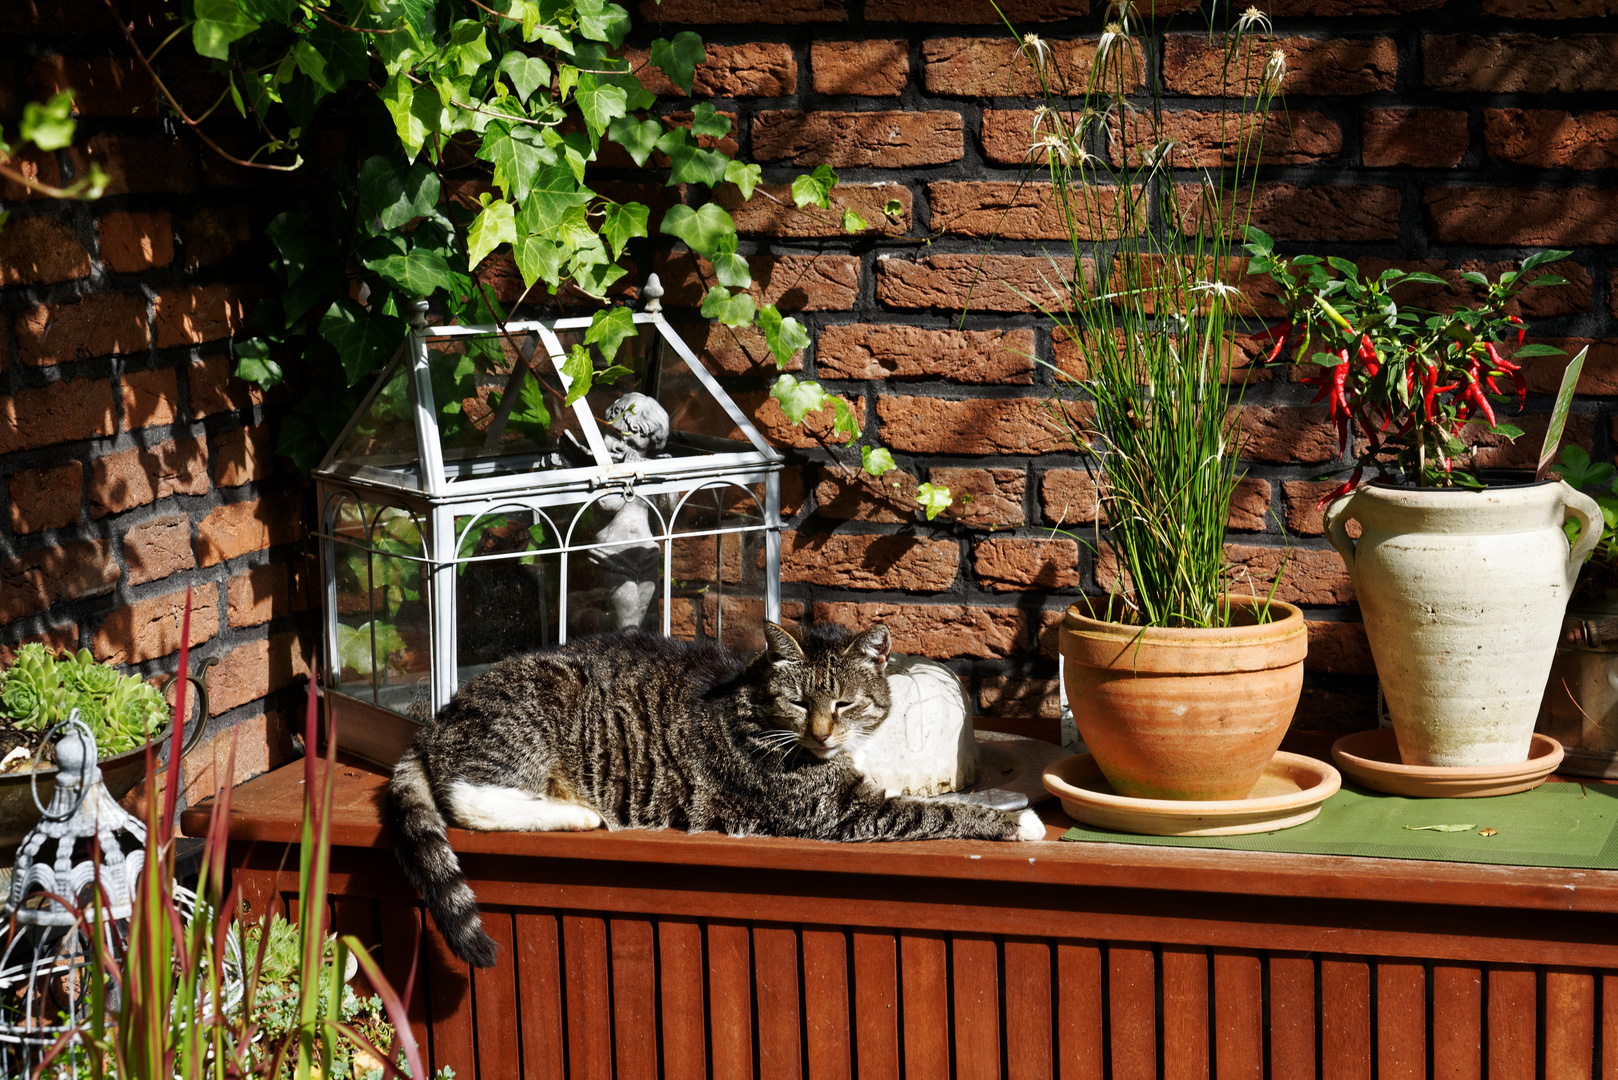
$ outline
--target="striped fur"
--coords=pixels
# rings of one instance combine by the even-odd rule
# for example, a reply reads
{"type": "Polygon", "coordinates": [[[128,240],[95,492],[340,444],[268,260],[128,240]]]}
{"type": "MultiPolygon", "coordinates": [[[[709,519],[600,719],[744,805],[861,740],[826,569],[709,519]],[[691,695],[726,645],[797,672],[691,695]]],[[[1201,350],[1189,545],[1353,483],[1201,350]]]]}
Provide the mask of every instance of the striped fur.
{"type": "Polygon", "coordinates": [[[884,672],[890,638],[881,625],[851,639],[839,631],[810,632],[801,643],[779,627],[766,625],[767,650],[748,661],[722,648],[638,634],[611,635],[506,660],[466,685],[418,736],[389,784],[387,812],[402,863],[456,956],[484,967],[495,961],[495,945],[482,930],[475,902],[445,835],[446,821],[468,828],[546,829],[591,827],[597,817],[609,828],[668,828],[845,841],[932,838],[1033,839],[1036,823],[978,805],[887,797],[853,768],[848,752],[884,720],[891,704],[884,672]]]}

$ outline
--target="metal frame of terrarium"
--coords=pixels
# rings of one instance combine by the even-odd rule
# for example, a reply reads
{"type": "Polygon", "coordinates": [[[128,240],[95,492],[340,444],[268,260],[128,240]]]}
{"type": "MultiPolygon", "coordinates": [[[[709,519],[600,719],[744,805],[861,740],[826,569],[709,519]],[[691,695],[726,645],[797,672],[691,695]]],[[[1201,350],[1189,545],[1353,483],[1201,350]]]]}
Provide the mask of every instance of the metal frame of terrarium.
{"type": "Polygon", "coordinates": [[[501,644],[508,655],[564,642],[582,631],[569,625],[591,613],[570,610],[570,600],[592,557],[605,564],[616,554],[655,543],[661,562],[648,630],[674,631],[676,543],[713,541],[714,569],[711,592],[679,597],[693,613],[689,624],[710,639],[725,637],[726,598],[762,599],[765,619],[780,618],[780,455],[771,448],[661,312],[661,288],[654,274],[641,293],[649,302],[632,317],[644,350],[637,391],[658,399],[666,369],[690,373],[689,389],[712,400],[741,439],[687,430],[668,431],[669,455],[614,462],[589,396],[555,411],[555,422],[564,424],[569,411],[581,436],[571,443],[583,463],[559,463],[556,451],[500,449],[530,369],[536,384],[546,358],[564,393],[574,382],[562,368],[569,352],[562,338],[580,336],[591,326],[591,316],[507,322],[504,326],[428,326],[425,301],[417,304],[407,337],[314,473],[318,500],[323,606],[323,678],[342,749],[391,765],[421,722],[447,703],[465,677],[462,660],[461,588],[468,568],[499,561],[508,572],[525,565],[537,588],[541,633],[501,644]],[[487,413],[482,446],[460,457],[445,457],[429,360],[432,345],[495,338],[524,343],[502,389],[499,403],[487,413]],[[389,641],[379,641],[377,600],[417,566],[430,656],[426,678],[389,680],[389,641]],[[362,461],[348,443],[395,379],[407,379],[412,415],[415,456],[384,453],[362,461]],[[651,530],[634,542],[597,543],[579,530],[607,501],[644,508],[651,530]],[[546,540],[489,554],[466,549],[474,529],[514,515],[528,517],[546,540]],[[344,643],[363,653],[369,634],[369,688],[345,678],[344,643]],[[339,559],[364,554],[366,583],[339,596],[339,559]],[[689,513],[711,512],[701,493],[712,492],[714,522],[707,528],[681,528],[689,513]],[[353,609],[361,592],[369,619],[357,629],[342,622],[341,606],[353,609]]]}

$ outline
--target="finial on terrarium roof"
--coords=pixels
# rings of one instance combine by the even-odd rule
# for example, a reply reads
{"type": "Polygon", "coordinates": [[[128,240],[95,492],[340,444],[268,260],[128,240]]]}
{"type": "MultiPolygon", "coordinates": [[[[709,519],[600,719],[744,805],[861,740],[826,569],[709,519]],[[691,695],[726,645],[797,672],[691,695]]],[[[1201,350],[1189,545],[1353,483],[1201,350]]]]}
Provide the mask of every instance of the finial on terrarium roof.
{"type": "Polygon", "coordinates": [[[647,313],[658,313],[661,309],[661,299],[664,295],[664,291],[657,273],[651,273],[648,278],[641,294],[646,301],[644,309],[647,313]]]}
{"type": "Polygon", "coordinates": [[[411,314],[409,320],[409,324],[412,329],[419,332],[425,330],[427,326],[427,315],[429,303],[426,297],[410,301],[411,314]]]}

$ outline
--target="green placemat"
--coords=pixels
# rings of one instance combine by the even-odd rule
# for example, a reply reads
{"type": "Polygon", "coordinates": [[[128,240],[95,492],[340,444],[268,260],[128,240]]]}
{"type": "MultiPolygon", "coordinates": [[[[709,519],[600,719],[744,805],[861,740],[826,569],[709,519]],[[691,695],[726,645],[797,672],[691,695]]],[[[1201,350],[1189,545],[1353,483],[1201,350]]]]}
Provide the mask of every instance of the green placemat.
{"type": "Polygon", "coordinates": [[[1576,783],[1546,783],[1530,791],[1506,796],[1469,799],[1414,799],[1375,793],[1344,782],[1342,789],[1325,802],[1318,817],[1299,826],[1274,832],[1222,837],[1160,837],[1123,833],[1080,825],[1066,831],[1062,840],[1167,846],[1468,862],[1508,865],[1604,869],[1618,869],[1618,786],[1576,783]],[[1406,828],[1458,824],[1473,826],[1463,832],[1406,828]],[[1480,835],[1482,829],[1495,829],[1494,835],[1480,835]]]}

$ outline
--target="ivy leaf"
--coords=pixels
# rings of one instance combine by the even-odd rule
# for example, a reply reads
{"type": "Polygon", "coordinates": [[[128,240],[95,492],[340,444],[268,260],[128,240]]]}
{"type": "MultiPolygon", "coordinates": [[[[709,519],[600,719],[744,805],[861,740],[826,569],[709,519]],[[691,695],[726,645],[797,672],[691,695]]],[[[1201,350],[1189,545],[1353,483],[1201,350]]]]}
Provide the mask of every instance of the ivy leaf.
{"type": "Polygon", "coordinates": [[[566,248],[541,235],[519,236],[514,245],[514,259],[526,287],[531,287],[538,281],[544,281],[553,291],[559,287],[562,266],[567,254],[566,248]]]}
{"type": "Polygon", "coordinates": [[[800,209],[810,205],[825,209],[830,209],[829,197],[832,189],[838,181],[837,174],[828,166],[823,164],[816,167],[812,173],[800,175],[792,183],[791,189],[795,204],[800,209]]]}
{"type": "Polygon", "coordinates": [[[669,184],[692,183],[712,187],[724,181],[730,159],[720,151],[705,150],[688,141],[668,152],[671,166],[669,184]]]}
{"type": "Polygon", "coordinates": [[[482,197],[484,207],[467,231],[468,265],[474,269],[501,243],[515,244],[517,237],[513,204],[503,200],[493,200],[486,192],[482,197]]]}
{"type": "Polygon", "coordinates": [[[570,168],[565,165],[553,165],[542,169],[531,181],[529,190],[522,201],[522,214],[519,221],[522,232],[530,234],[547,232],[559,228],[573,209],[587,204],[594,195],[590,189],[580,187],[570,168]]]}
{"type": "Polygon", "coordinates": [[[319,335],[336,350],[341,361],[349,386],[354,386],[391,356],[405,336],[406,324],[399,318],[368,312],[352,299],[344,298],[334,303],[322,318],[319,327],[319,335]]]}
{"type": "Polygon", "coordinates": [[[810,412],[818,411],[825,407],[827,395],[817,382],[810,380],[799,380],[789,374],[781,374],[770,390],[770,395],[777,400],[785,416],[794,424],[801,424],[810,412]]]}
{"type": "Polygon", "coordinates": [[[917,487],[916,498],[919,505],[924,509],[927,520],[932,520],[954,503],[949,488],[935,485],[931,483],[923,483],[917,487]]]}
{"type": "Polygon", "coordinates": [[[456,22],[451,28],[450,43],[443,51],[446,59],[453,58],[462,76],[474,76],[482,66],[492,61],[492,55],[488,46],[486,30],[481,21],[468,19],[456,22]]]}
{"type": "Polygon", "coordinates": [[[637,166],[643,166],[656,148],[663,131],[661,124],[654,120],[637,120],[632,117],[624,116],[613,120],[608,127],[608,137],[625,150],[637,166]]]}
{"type": "Polygon", "coordinates": [[[263,389],[269,389],[283,382],[283,372],[279,364],[270,358],[270,343],[263,338],[255,338],[235,344],[235,352],[237,359],[236,376],[263,389]]]}
{"type": "Polygon", "coordinates": [[[193,46],[199,55],[220,60],[228,59],[230,44],[258,29],[260,24],[243,12],[235,0],[196,0],[194,7],[195,21],[192,28],[193,46]]]}
{"type": "Polygon", "coordinates": [[[411,297],[427,297],[440,288],[453,290],[457,283],[457,276],[442,255],[435,251],[417,248],[405,255],[394,255],[366,264],[368,268],[380,274],[390,285],[411,297]]]}
{"type": "Polygon", "coordinates": [[[862,468],[867,474],[879,478],[887,472],[896,468],[896,464],[890,451],[885,448],[874,448],[867,446],[861,446],[862,468]]]}
{"type": "Polygon", "coordinates": [[[600,83],[592,72],[582,72],[575,91],[575,97],[593,144],[608,128],[612,120],[626,116],[627,93],[622,89],[613,85],[600,83]]]}
{"type": "Polygon", "coordinates": [[[601,236],[609,246],[614,257],[620,256],[628,240],[648,236],[649,208],[641,203],[608,203],[603,210],[603,220],[600,228],[601,236]]]}
{"type": "Polygon", "coordinates": [[[845,208],[842,218],[842,229],[848,233],[855,233],[863,231],[869,228],[868,223],[854,210],[845,208]]]}
{"type": "Polygon", "coordinates": [[[609,364],[615,359],[623,341],[636,337],[638,333],[634,323],[632,310],[626,307],[619,306],[594,313],[591,324],[584,337],[584,344],[596,344],[602,356],[609,364]]]}
{"type": "Polygon", "coordinates": [[[432,214],[440,196],[440,181],[435,171],[425,164],[401,165],[396,159],[383,155],[374,155],[365,162],[358,175],[357,184],[361,213],[366,220],[378,218],[383,229],[396,229],[414,219],[432,214]]]}
{"type": "Polygon", "coordinates": [[[541,170],[555,162],[555,152],[532,141],[533,137],[524,129],[513,130],[513,126],[502,121],[492,121],[485,130],[479,156],[495,165],[492,183],[501,189],[507,198],[520,202],[525,201],[541,170]]]}
{"type": "Polygon", "coordinates": [[[573,270],[573,283],[591,296],[604,297],[607,289],[616,281],[627,273],[627,269],[610,262],[602,261],[583,264],[575,263],[573,270]]]}
{"type": "Polygon", "coordinates": [[[752,283],[749,266],[746,259],[732,251],[722,252],[712,260],[719,284],[725,287],[735,289],[748,289],[752,283]]]}
{"type": "Polygon", "coordinates": [[[860,424],[852,409],[843,398],[835,396],[827,396],[834,413],[833,431],[834,435],[856,440],[862,433],[860,424]]]}
{"type": "Polygon", "coordinates": [[[902,203],[897,199],[889,199],[884,205],[884,213],[887,217],[897,220],[902,216],[903,210],[902,203]]]}
{"type": "Polygon", "coordinates": [[[45,103],[30,102],[25,105],[19,128],[20,140],[32,142],[42,150],[51,151],[61,149],[71,144],[75,129],[75,122],[72,115],[74,90],[66,89],[55,94],[45,103]]]}
{"type": "Polygon", "coordinates": [[[540,58],[527,56],[516,50],[506,53],[497,69],[508,77],[520,101],[526,102],[535,89],[549,86],[552,76],[550,67],[540,58]]]}
{"type": "Polygon", "coordinates": [[[696,67],[707,59],[701,37],[692,31],[681,31],[671,40],[659,38],[654,41],[650,50],[650,63],[664,72],[675,86],[687,95],[691,95],[696,67]]]}
{"type": "Polygon", "coordinates": [[[563,365],[562,372],[565,379],[570,380],[564,402],[564,406],[571,406],[581,398],[588,394],[592,386],[594,373],[593,363],[588,350],[581,344],[574,344],[563,365]]]}
{"type": "Polygon", "coordinates": [[[582,15],[579,24],[579,33],[585,37],[595,41],[603,41],[615,48],[622,44],[630,29],[630,22],[628,12],[617,4],[608,3],[601,6],[598,12],[582,15]]]}
{"type": "Polygon", "coordinates": [[[394,121],[397,133],[411,160],[417,156],[428,135],[428,127],[414,111],[414,87],[401,70],[393,75],[378,95],[394,121]]]}
{"type": "Polygon", "coordinates": [[[800,351],[810,346],[810,339],[803,325],[794,318],[783,318],[773,303],[758,309],[757,324],[765,336],[767,344],[778,367],[784,366],[800,351]]]}
{"type": "Polygon", "coordinates": [[[673,206],[667,211],[661,224],[661,232],[682,239],[691,250],[711,260],[716,258],[726,240],[734,241],[736,234],[734,221],[726,211],[714,204],[708,203],[694,211],[685,204],[673,206]]]}
{"type": "Polygon", "coordinates": [[[755,164],[738,162],[733,160],[727,165],[724,179],[737,187],[744,201],[750,199],[761,178],[761,167],[755,164]]]}
{"type": "Polygon", "coordinates": [[[728,117],[721,115],[711,103],[702,102],[695,105],[693,111],[693,121],[690,129],[694,135],[716,138],[723,138],[731,132],[731,123],[728,117]]]}
{"type": "Polygon", "coordinates": [[[755,313],[755,303],[750,294],[743,292],[732,294],[722,287],[716,286],[708,291],[701,304],[700,311],[705,318],[717,319],[725,325],[733,327],[742,327],[752,323],[755,313]]]}

